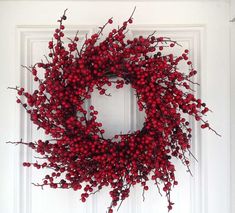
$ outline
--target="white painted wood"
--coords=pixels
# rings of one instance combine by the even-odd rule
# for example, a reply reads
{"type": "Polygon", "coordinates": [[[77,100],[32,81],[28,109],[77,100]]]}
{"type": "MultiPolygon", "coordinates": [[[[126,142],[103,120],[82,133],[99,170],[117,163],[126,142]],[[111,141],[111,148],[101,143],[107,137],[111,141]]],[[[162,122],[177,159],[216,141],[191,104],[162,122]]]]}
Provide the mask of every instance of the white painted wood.
{"type": "MultiPolygon", "coordinates": [[[[193,1],[200,2],[205,1],[220,2],[224,2],[229,3],[229,0],[179,0],[182,1],[193,1]]],[[[148,1],[153,2],[168,1],[173,1],[171,0],[139,0],[137,1],[144,2],[148,1]]],[[[25,1],[34,2],[39,0],[17,0],[20,1],[25,1]]],[[[59,1],[57,0],[40,0],[45,2],[54,1],[59,1]]],[[[71,1],[80,2],[85,0],[69,0],[71,1]]],[[[94,1],[96,2],[100,0],[86,0],[88,1],[92,1],[90,2],[94,1]]],[[[115,0],[121,2],[125,1],[127,0],[115,0]]],[[[134,0],[128,0],[126,1],[135,2],[135,0],[134,0]]],[[[0,0],[1,1],[7,1],[5,0],[0,0]]],[[[13,0],[7,0],[10,1],[15,1],[13,0]]],[[[110,1],[108,0],[102,0],[105,1],[110,1]]]]}
{"type": "MultiPolygon", "coordinates": [[[[195,133],[193,143],[193,151],[199,160],[199,164],[193,162],[192,167],[195,177],[191,177],[185,172],[185,168],[178,164],[179,185],[173,193],[176,204],[173,213],[218,213],[222,212],[229,213],[229,179],[230,175],[229,158],[229,70],[229,18],[228,14],[229,6],[226,1],[204,2],[132,2],[66,2],[0,2],[0,25],[3,31],[0,35],[2,74],[0,82],[1,93],[0,128],[3,132],[0,141],[16,140],[21,137],[28,140],[38,135],[24,114],[15,103],[15,92],[5,90],[7,86],[18,85],[24,85],[29,89],[33,86],[29,75],[20,71],[20,64],[30,64],[41,58],[45,52],[47,44],[57,19],[65,8],[69,8],[67,25],[69,35],[72,35],[78,27],[82,38],[86,32],[91,33],[96,27],[102,25],[109,17],[113,16],[116,24],[121,22],[129,16],[135,4],[137,8],[135,15],[135,25],[132,26],[128,36],[141,35],[147,35],[155,29],[162,35],[166,35],[176,39],[192,51],[191,57],[199,73],[197,80],[201,83],[201,87],[197,89],[198,96],[202,97],[215,112],[207,117],[216,129],[222,134],[223,138],[218,138],[211,132],[200,131],[195,124],[195,133]]],[[[27,170],[19,166],[22,161],[32,157],[32,153],[26,149],[7,145],[0,142],[0,160],[3,165],[2,170],[5,174],[0,176],[0,212],[13,213],[19,213],[56,212],[60,213],[87,212],[105,212],[105,203],[109,202],[104,192],[96,195],[85,204],[79,203],[79,194],[70,191],[46,189],[42,191],[38,188],[33,187],[28,183],[41,177],[40,172],[33,170],[27,170]],[[14,152],[14,157],[10,154],[14,152]]],[[[108,98],[102,99],[94,93],[92,101],[100,108],[100,119],[106,120],[105,126],[110,132],[134,130],[140,127],[142,118],[136,110],[135,98],[128,88],[118,91],[111,89],[114,100],[108,98]],[[115,107],[118,117],[111,117],[110,104],[115,107]]],[[[140,189],[136,188],[132,191],[131,198],[123,204],[119,212],[167,212],[165,198],[160,198],[154,189],[147,193],[145,202],[143,204],[140,189]]]]}
{"type": "Polygon", "coordinates": [[[235,55],[235,7],[235,0],[231,0],[230,11],[230,20],[234,20],[230,24],[230,53],[231,53],[230,57],[231,61],[230,63],[231,67],[230,68],[231,72],[230,81],[231,88],[230,92],[231,102],[231,149],[231,212],[235,212],[235,145],[233,142],[235,139],[235,91],[235,83],[234,85],[235,79],[235,59],[234,61],[235,55]]]}

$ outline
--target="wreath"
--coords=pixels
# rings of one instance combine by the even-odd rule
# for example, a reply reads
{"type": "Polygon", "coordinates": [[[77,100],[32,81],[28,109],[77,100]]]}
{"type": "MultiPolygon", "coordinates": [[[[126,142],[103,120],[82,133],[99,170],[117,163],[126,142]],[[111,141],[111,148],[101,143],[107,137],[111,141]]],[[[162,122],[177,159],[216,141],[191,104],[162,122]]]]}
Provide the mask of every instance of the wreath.
{"type": "Polygon", "coordinates": [[[66,18],[65,12],[59,20],[59,26],[54,33],[54,37],[49,43],[49,53],[46,61],[37,63],[30,67],[26,67],[32,74],[38,86],[33,92],[28,92],[22,87],[13,87],[22,98],[17,98],[17,103],[21,104],[30,116],[31,120],[39,129],[43,129],[51,139],[28,142],[18,141],[13,143],[26,145],[42,156],[40,162],[24,162],[23,165],[27,167],[33,166],[38,169],[49,168],[53,170],[36,186],[78,190],[83,189],[80,201],[85,202],[90,195],[96,193],[106,186],[110,187],[111,204],[108,208],[108,213],[112,213],[114,208],[128,197],[132,186],[139,184],[143,187],[143,191],[148,190],[148,181],[153,181],[160,191],[164,192],[168,201],[168,210],[172,209],[173,204],[170,198],[170,193],[173,187],[179,183],[175,178],[175,167],[171,160],[173,158],[179,159],[190,170],[189,166],[190,142],[192,135],[189,121],[185,118],[184,113],[201,122],[201,128],[207,128],[218,134],[203,118],[209,110],[205,103],[194,96],[192,87],[194,83],[192,78],[196,73],[189,58],[189,50],[185,50],[179,57],[172,54],[164,54],[163,49],[172,48],[179,43],[166,37],[156,37],[154,33],[146,37],[141,36],[131,39],[126,39],[127,26],[133,22],[133,13],[127,21],[123,22],[121,27],[111,30],[106,37],[102,35],[106,26],[113,23],[113,18],[109,19],[97,32],[83,42],[82,47],[78,49],[79,39],[77,34],[73,39],[69,39],[67,47],[63,41],[65,28],[63,22],[66,18]],[[94,89],[98,90],[100,95],[109,95],[106,88],[115,85],[116,89],[120,89],[126,84],[130,84],[136,94],[138,107],[140,111],[144,110],[146,115],[142,129],[128,134],[118,134],[108,139],[104,137],[104,130],[101,123],[97,121],[98,112],[94,106],[85,107],[85,103],[89,100],[94,89]],[[179,63],[185,63],[189,66],[187,73],[180,71],[178,67],[179,63]],[[44,74],[44,79],[39,79],[39,72],[44,74]],[[116,80],[110,78],[116,76],[116,80]]]}

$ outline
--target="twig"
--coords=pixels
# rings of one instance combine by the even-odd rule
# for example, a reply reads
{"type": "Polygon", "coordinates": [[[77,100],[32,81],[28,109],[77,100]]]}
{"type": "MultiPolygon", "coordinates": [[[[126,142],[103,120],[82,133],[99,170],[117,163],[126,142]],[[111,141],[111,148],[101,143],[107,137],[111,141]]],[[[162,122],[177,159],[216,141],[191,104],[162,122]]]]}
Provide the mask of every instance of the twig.
{"type": "Polygon", "coordinates": [[[188,149],[189,155],[191,155],[193,157],[196,162],[198,162],[197,158],[196,158],[190,150],[191,149],[188,149]]]}
{"type": "MultiPolygon", "coordinates": [[[[218,133],[214,130],[214,129],[209,126],[206,128],[208,128],[212,131],[217,135],[220,137],[223,137],[218,133]]],[[[205,124],[207,124],[207,122],[202,119],[200,120],[205,124]]]]}
{"type": "Polygon", "coordinates": [[[122,199],[117,209],[118,212],[124,200],[122,199]]]}
{"type": "Polygon", "coordinates": [[[162,195],[162,194],[159,186],[157,181],[154,183],[156,184],[158,189],[158,193],[159,193],[161,197],[162,195]]]}
{"type": "Polygon", "coordinates": [[[33,183],[31,184],[38,187],[39,185],[43,191],[44,184],[40,184],[36,183],[38,184],[33,183]]]}
{"type": "Polygon", "coordinates": [[[142,193],[143,203],[145,200],[145,192],[144,188],[142,193]]]}
{"type": "Polygon", "coordinates": [[[35,146],[35,143],[31,142],[23,142],[22,139],[20,141],[16,142],[9,141],[5,143],[9,144],[13,144],[17,145],[21,144],[26,145],[34,144],[35,146]]]}

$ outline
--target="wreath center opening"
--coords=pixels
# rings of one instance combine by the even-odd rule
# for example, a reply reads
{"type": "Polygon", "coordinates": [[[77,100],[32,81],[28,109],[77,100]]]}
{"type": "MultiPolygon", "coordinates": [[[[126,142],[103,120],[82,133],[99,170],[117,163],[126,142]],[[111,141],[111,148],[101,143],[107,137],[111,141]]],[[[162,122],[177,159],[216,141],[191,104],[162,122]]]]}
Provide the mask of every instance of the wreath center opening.
{"type": "Polygon", "coordinates": [[[145,112],[139,110],[135,93],[135,90],[132,88],[130,83],[125,83],[123,79],[118,77],[113,77],[108,81],[112,84],[106,84],[101,87],[95,86],[93,91],[91,95],[91,100],[90,104],[91,108],[97,112],[97,120],[95,120],[103,125],[100,128],[102,132],[104,138],[110,139],[118,135],[129,134],[142,129],[144,122],[145,112]]]}

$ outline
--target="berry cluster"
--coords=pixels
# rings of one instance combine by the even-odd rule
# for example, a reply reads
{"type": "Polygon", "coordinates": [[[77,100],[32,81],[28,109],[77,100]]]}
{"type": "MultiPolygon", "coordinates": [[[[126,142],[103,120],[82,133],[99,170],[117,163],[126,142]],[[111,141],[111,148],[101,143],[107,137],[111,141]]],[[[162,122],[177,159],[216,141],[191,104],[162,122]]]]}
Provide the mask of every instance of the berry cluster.
{"type": "Polygon", "coordinates": [[[53,172],[45,176],[42,183],[37,186],[49,186],[53,188],[71,188],[75,190],[84,189],[80,199],[85,202],[88,197],[106,186],[110,187],[111,204],[108,208],[109,213],[113,212],[114,207],[127,198],[132,186],[140,184],[144,190],[148,190],[148,181],[153,181],[159,189],[164,191],[168,200],[168,209],[171,210],[173,204],[170,199],[170,192],[177,183],[175,176],[175,167],[171,160],[173,156],[179,159],[189,168],[189,160],[186,155],[190,150],[191,129],[188,121],[184,118],[183,114],[188,114],[196,120],[202,122],[201,128],[208,128],[215,132],[203,118],[209,110],[204,103],[193,95],[192,84],[192,77],[196,74],[188,55],[190,51],[186,50],[179,56],[162,54],[163,48],[173,48],[177,42],[165,37],[157,37],[153,34],[146,37],[140,36],[130,40],[126,39],[127,26],[133,22],[132,16],[117,29],[111,30],[107,36],[101,39],[106,25],[114,23],[111,18],[97,33],[86,39],[81,48],[78,48],[79,37],[76,35],[66,47],[63,41],[65,28],[62,21],[66,19],[65,12],[59,21],[59,27],[55,30],[54,37],[49,43],[49,56],[46,62],[40,62],[31,67],[27,67],[34,77],[34,81],[38,83],[38,88],[32,92],[27,92],[22,88],[16,87],[19,96],[24,96],[28,102],[24,102],[22,98],[18,98],[17,102],[21,104],[30,116],[33,123],[46,132],[52,139],[25,143],[21,141],[15,143],[27,145],[42,156],[45,161],[32,163],[25,162],[24,166],[33,166],[37,168],[51,168],[53,172]],[[88,110],[84,104],[90,98],[94,88],[98,89],[100,95],[108,95],[105,88],[114,85],[120,90],[126,84],[130,84],[136,93],[139,110],[145,110],[146,118],[142,129],[129,134],[120,134],[107,139],[103,136],[105,131],[97,120],[98,111],[91,105],[88,110]],[[189,70],[186,74],[178,69],[178,63],[187,63],[189,70]],[[39,72],[43,72],[44,78],[39,78],[39,72]],[[111,80],[110,76],[116,76],[118,80],[111,80]]]}

